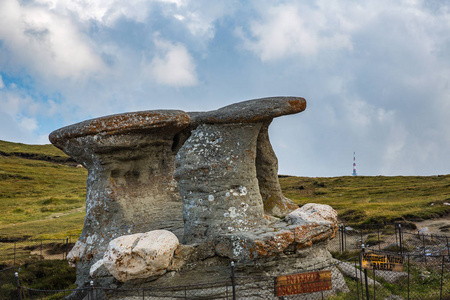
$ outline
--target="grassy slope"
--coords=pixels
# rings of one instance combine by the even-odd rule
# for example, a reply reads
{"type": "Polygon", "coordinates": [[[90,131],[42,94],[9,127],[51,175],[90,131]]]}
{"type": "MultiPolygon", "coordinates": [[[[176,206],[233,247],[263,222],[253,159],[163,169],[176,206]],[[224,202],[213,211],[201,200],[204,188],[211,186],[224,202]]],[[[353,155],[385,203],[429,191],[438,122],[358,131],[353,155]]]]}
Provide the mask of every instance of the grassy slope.
{"type": "MultiPolygon", "coordinates": [[[[16,237],[29,236],[36,238],[63,238],[69,235],[76,235],[80,233],[83,225],[84,213],[86,169],[73,168],[68,162],[68,157],[61,151],[51,145],[27,145],[0,141],[0,208],[3,212],[0,216],[0,236],[16,237]],[[34,159],[24,159],[28,156],[34,159]]],[[[311,202],[328,204],[338,210],[340,218],[345,222],[360,223],[387,222],[404,218],[411,219],[436,217],[450,212],[450,206],[442,204],[450,201],[450,175],[444,176],[414,177],[363,177],[365,176],[326,178],[284,177],[280,179],[284,194],[299,204],[311,202]]]]}
{"type": "Polygon", "coordinates": [[[51,145],[26,145],[0,141],[0,192],[0,208],[2,212],[0,216],[0,236],[28,236],[44,238],[52,237],[61,238],[71,234],[80,234],[84,218],[85,182],[88,171],[63,163],[68,161],[68,157],[61,151],[51,145]],[[28,156],[34,159],[22,158],[28,156]]]}
{"type": "Polygon", "coordinates": [[[440,216],[450,213],[450,206],[442,204],[450,201],[450,175],[420,177],[418,176],[400,176],[390,177],[382,176],[370,177],[366,176],[326,178],[285,177],[280,179],[284,194],[289,198],[300,204],[311,202],[330,205],[338,211],[341,220],[352,223],[375,223],[390,222],[404,218],[408,220],[426,219],[440,216]]]}

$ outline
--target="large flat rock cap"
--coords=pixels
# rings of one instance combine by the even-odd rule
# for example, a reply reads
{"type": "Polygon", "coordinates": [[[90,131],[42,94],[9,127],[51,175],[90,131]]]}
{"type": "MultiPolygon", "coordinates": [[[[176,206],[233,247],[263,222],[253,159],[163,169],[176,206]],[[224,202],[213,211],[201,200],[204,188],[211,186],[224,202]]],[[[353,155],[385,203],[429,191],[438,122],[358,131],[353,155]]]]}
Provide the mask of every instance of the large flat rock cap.
{"type": "Polygon", "coordinates": [[[49,136],[50,141],[54,144],[59,141],[69,139],[86,136],[99,134],[106,135],[116,135],[134,132],[152,133],[152,132],[175,133],[182,130],[189,125],[190,121],[189,115],[183,111],[177,110],[152,110],[150,111],[142,111],[111,115],[88,120],[61,128],[52,132],[49,136]]]}
{"type": "Polygon", "coordinates": [[[240,102],[223,107],[217,110],[205,112],[190,112],[191,122],[194,125],[205,123],[211,124],[224,123],[255,123],[273,119],[280,116],[299,113],[306,109],[306,99],[299,97],[268,97],[240,102]]]}

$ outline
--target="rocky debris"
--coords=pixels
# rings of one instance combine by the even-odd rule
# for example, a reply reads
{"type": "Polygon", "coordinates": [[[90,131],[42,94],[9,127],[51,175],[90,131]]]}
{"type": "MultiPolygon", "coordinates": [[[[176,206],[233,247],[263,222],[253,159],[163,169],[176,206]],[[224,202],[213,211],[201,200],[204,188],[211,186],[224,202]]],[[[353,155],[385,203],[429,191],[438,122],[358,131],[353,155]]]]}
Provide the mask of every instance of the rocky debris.
{"type": "Polygon", "coordinates": [[[358,230],[356,230],[353,228],[349,226],[345,226],[344,230],[346,231],[344,232],[350,235],[351,235],[358,232],[358,230]]]}
{"type": "Polygon", "coordinates": [[[193,244],[187,245],[179,244],[177,248],[174,253],[172,261],[168,269],[170,271],[179,271],[188,264],[191,264],[200,261],[202,261],[215,255],[214,248],[214,244],[211,242],[207,242],[200,244],[193,244]]]}
{"type": "Polygon", "coordinates": [[[385,298],[383,299],[386,300],[404,300],[404,298],[400,296],[396,295],[390,295],[385,298]]]}
{"type": "Polygon", "coordinates": [[[429,235],[430,233],[429,229],[427,228],[429,227],[424,227],[418,230],[418,232],[419,235],[429,235]]]}
{"type": "Polygon", "coordinates": [[[431,272],[424,270],[426,271],[422,271],[420,275],[419,273],[419,278],[424,281],[425,280],[429,279],[431,275],[431,272]]]}
{"type": "MultiPolygon", "coordinates": [[[[356,268],[355,268],[354,264],[346,262],[342,262],[338,260],[334,260],[336,264],[336,265],[343,274],[354,279],[361,280],[365,280],[365,277],[364,272],[356,268]]],[[[367,280],[368,280],[368,284],[369,286],[373,286],[374,284],[374,280],[368,277],[367,280]]],[[[380,282],[375,281],[375,285],[377,286],[381,286],[380,282]]]]}
{"type": "MultiPolygon", "coordinates": [[[[157,275],[162,275],[166,273],[179,242],[177,237],[169,231],[165,230],[156,230],[145,233],[122,236],[111,241],[103,258],[103,264],[110,273],[118,280],[123,282],[139,278],[147,278],[157,275]]],[[[95,263],[91,268],[91,273],[95,272],[94,267],[99,268],[95,263]]]]}
{"type": "Polygon", "coordinates": [[[289,253],[294,253],[299,249],[310,247],[315,243],[325,243],[336,235],[337,227],[337,214],[335,210],[327,205],[315,204],[307,204],[287,215],[285,219],[268,225],[244,232],[239,232],[217,235],[215,238],[215,250],[218,255],[230,258],[236,261],[249,261],[264,257],[274,256],[289,253]]]}
{"type": "Polygon", "coordinates": [[[77,262],[81,260],[85,252],[86,245],[85,243],[78,240],[75,244],[74,246],[68,254],[66,259],[71,267],[76,267],[77,262]]]}
{"type": "Polygon", "coordinates": [[[159,110],[128,113],[103,117],[86,121],[62,128],[51,133],[49,137],[51,142],[88,169],[86,204],[86,215],[83,230],[76,247],[69,258],[72,262],[77,262],[77,284],[80,286],[89,281],[89,271],[93,263],[101,259],[110,241],[120,236],[158,229],[168,229],[181,237],[183,232],[182,203],[177,190],[177,184],[173,177],[175,154],[172,149],[176,135],[189,125],[190,119],[185,112],[171,110],[159,110]]]}
{"type": "Polygon", "coordinates": [[[292,212],[285,217],[285,219],[288,224],[303,224],[308,223],[327,224],[331,224],[335,227],[337,227],[337,212],[331,206],[322,204],[308,203],[292,212]]]}
{"type": "Polygon", "coordinates": [[[104,261],[105,260],[101,259],[91,266],[89,274],[93,278],[103,277],[110,276],[111,274],[105,266],[104,261]]]}
{"type": "Polygon", "coordinates": [[[375,275],[376,277],[380,277],[387,281],[389,283],[394,283],[401,279],[402,278],[404,278],[408,276],[408,273],[404,272],[385,271],[380,270],[376,270],[375,275]]]}

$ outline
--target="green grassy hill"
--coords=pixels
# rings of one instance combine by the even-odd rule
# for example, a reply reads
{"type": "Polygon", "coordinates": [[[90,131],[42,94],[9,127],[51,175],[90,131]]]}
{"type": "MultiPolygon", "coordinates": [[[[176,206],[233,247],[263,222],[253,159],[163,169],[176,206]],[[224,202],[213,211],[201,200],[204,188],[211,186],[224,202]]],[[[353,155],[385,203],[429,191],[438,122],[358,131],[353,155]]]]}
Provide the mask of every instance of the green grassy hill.
{"type": "MultiPolygon", "coordinates": [[[[83,168],[76,168],[76,164],[64,153],[51,145],[27,145],[0,141],[0,210],[0,238],[22,237],[45,238],[64,238],[69,235],[80,235],[84,218],[85,186],[87,171],[83,168]]],[[[281,176],[280,181],[284,194],[301,205],[310,202],[328,204],[335,208],[339,213],[341,220],[351,223],[379,223],[405,219],[423,219],[441,216],[450,212],[450,205],[443,204],[450,201],[450,175],[443,176],[413,177],[407,176],[387,177],[383,176],[371,177],[360,176],[354,177],[314,178],[281,176]]]]}
{"type": "Polygon", "coordinates": [[[64,238],[68,235],[80,235],[84,218],[85,184],[87,172],[84,168],[76,168],[76,163],[61,151],[52,145],[27,145],[0,141],[0,208],[2,212],[0,216],[0,237],[64,238]]]}
{"type": "Polygon", "coordinates": [[[350,176],[327,178],[283,177],[279,179],[284,195],[301,205],[311,202],[330,205],[338,211],[340,219],[345,222],[354,224],[389,223],[395,221],[407,220],[414,221],[439,217],[450,213],[450,175],[441,175],[437,176],[358,176],[354,177],[350,176]]]}

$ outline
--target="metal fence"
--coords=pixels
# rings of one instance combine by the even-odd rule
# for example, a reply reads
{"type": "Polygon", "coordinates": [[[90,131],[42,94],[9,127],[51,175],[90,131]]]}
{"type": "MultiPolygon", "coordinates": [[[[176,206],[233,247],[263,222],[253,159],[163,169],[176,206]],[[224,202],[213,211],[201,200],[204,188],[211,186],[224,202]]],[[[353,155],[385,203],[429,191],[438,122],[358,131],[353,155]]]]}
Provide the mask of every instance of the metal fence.
{"type": "Polygon", "coordinates": [[[372,250],[419,254],[426,256],[431,255],[450,255],[450,238],[446,235],[441,235],[425,234],[405,228],[400,224],[390,224],[382,227],[378,225],[366,226],[355,229],[350,226],[341,224],[338,229],[337,236],[327,245],[330,252],[337,252],[341,253],[346,252],[360,251],[363,244],[366,249],[372,250]]]}
{"type": "MultiPolygon", "coordinates": [[[[91,286],[74,290],[42,290],[29,288],[20,283],[20,271],[15,278],[14,273],[18,266],[32,259],[65,259],[73,244],[74,239],[68,238],[61,240],[33,240],[9,242],[2,249],[9,249],[6,255],[12,266],[0,269],[0,300],[21,299],[63,299],[70,294],[72,300],[111,299],[262,299],[373,299],[387,299],[391,300],[408,299],[450,299],[450,257],[448,236],[422,234],[404,229],[399,223],[382,228],[376,227],[365,227],[356,230],[348,226],[341,225],[336,236],[328,245],[328,249],[338,257],[352,257],[348,259],[326,261],[321,267],[313,266],[298,270],[298,273],[332,270],[332,290],[302,294],[276,297],[277,284],[276,280],[277,276],[243,276],[239,271],[241,267],[230,267],[230,279],[222,281],[183,286],[157,287],[141,289],[109,289],[101,287],[94,281],[91,286]],[[387,253],[399,255],[404,259],[403,272],[363,270],[361,266],[361,249],[374,253],[387,253]]],[[[5,265],[8,260],[0,260],[5,265]]]]}
{"type": "MultiPolygon", "coordinates": [[[[331,284],[333,289],[321,291],[277,297],[277,276],[242,276],[235,270],[234,265],[230,266],[230,276],[228,280],[223,281],[184,286],[156,287],[140,289],[110,289],[97,286],[92,281],[90,287],[76,290],[41,290],[28,288],[20,285],[19,277],[15,278],[16,288],[14,298],[2,296],[2,299],[63,299],[73,291],[72,299],[88,300],[99,299],[141,299],[145,300],[154,299],[302,299],[356,299],[360,300],[373,299],[387,299],[391,300],[406,299],[434,300],[439,299],[450,299],[450,258],[447,254],[439,256],[407,253],[401,254],[396,253],[403,258],[403,272],[366,270],[361,268],[362,261],[360,256],[341,261],[334,259],[319,268],[298,271],[299,274],[330,270],[332,277],[331,284]]],[[[391,252],[373,251],[378,254],[392,254],[391,252]]]]}
{"type": "Polygon", "coordinates": [[[65,260],[68,254],[72,248],[75,241],[79,237],[69,236],[64,239],[36,239],[14,240],[0,240],[0,270],[11,267],[19,266],[27,263],[31,263],[40,260],[54,260],[58,259],[65,260]]]}

